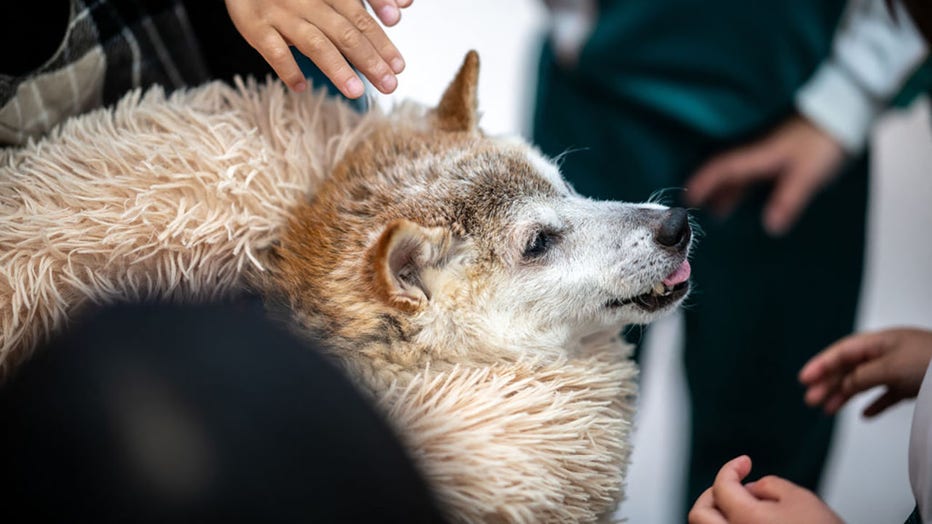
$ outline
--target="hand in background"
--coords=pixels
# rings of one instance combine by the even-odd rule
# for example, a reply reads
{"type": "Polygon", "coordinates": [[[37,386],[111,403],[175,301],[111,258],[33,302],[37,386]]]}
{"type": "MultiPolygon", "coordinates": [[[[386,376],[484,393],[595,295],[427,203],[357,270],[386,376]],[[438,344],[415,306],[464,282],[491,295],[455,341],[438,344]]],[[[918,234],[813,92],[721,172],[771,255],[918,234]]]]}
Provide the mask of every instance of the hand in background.
{"type": "MultiPolygon", "coordinates": [[[[397,86],[397,76],[404,68],[404,60],[378,23],[367,11],[361,0],[225,0],[228,12],[236,28],[249,44],[257,50],[286,84],[296,92],[306,89],[306,81],[289,48],[291,44],[316,64],[343,94],[350,98],[359,98],[364,92],[364,86],[350,64],[354,65],[382,93],[391,93],[397,86]]],[[[381,21],[389,27],[400,21],[400,8],[408,7],[413,0],[366,0],[381,21]]]]}
{"type": "Polygon", "coordinates": [[[791,228],[815,194],[835,177],[844,159],[845,153],[838,141],[803,117],[795,115],[762,140],[718,155],[704,165],[687,182],[686,200],[693,206],[706,205],[719,215],[726,216],[737,205],[750,185],[768,181],[775,185],[764,210],[763,219],[765,229],[773,236],[784,234],[791,228]]]}
{"type": "Polygon", "coordinates": [[[712,487],[705,491],[696,501],[688,516],[689,524],[774,524],[783,523],[838,524],[842,523],[840,518],[812,492],[780,477],[768,476],[744,485],[740,482],[751,472],[751,459],[747,456],[740,456],[728,462],[720,469],[712,487]]]}
{"type": "Polygon", "coordinates": [[[836,413],[853,395],[879,385],[886,385],[886,391],[863,411],[865,416],[874,416],[900,401],[917,395],[932,355],[932,331],[916,329],[898,328],[849,336],[835,343],[811,359],[800,371],[799,379],[806,386],[805,401],[812,406],[821,405],[827,413],[836,413]]]}

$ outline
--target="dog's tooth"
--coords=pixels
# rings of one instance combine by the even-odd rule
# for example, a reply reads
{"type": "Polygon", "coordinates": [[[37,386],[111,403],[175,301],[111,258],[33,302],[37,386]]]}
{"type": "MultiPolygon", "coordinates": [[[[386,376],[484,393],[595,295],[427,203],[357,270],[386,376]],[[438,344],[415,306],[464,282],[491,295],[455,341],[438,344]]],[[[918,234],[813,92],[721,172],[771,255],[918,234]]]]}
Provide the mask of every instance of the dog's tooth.
{"type": "Polygon", "coordinates": [[[666,287],[662,282],[658,282],[654,284],[652,289],[653,293],[660,295],[664,294],[666,291],[666,287]]]}

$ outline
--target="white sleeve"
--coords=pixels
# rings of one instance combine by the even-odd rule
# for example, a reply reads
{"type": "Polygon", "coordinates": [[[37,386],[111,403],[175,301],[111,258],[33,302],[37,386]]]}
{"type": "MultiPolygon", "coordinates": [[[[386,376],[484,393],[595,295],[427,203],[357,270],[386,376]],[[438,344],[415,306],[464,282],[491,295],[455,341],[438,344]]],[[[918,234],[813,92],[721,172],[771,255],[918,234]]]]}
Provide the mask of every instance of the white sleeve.
{"type": "Polygon", "coordinates": [[[796,106],[800,113],[837,139],[848,152],[855,153],[862,149],[874,121],[929,51],[925,42],[899,1],[893,1],[895,13],[891,13],[885,0],[851,0],[835,34],[832,53],[796,95],[796,106]]]}
{"type": "Polygon", "coordinates": [[[923,380],[915,404],[909,442],[908,461],[908,466],[911,488],[919,509],[920,516],[925,524],[932,524],[932,363],[930,363],[923,380]]]}

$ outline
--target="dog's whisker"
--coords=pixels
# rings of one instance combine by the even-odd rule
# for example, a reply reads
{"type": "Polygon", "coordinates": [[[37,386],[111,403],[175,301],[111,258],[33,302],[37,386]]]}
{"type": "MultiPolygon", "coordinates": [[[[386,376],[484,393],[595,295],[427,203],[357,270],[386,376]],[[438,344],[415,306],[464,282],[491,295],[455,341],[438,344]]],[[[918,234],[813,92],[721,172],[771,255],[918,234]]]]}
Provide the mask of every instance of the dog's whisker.
{"type": "Polygon", "coordinates": [[[560,153],[552,159],[552,162],[558,166],[561,166],[564,160],[568,155],[579,152],[591,149],[587,147],[578,147],[576,148],[569,148],[560,153]]]}
{"type": "Polygon", "coordinates": [[[684,192],[686,188],[680,187],[670,187],[666,188],[662,188],[654,191],[647,199],[647,203],[671,206],[672,204],[672,198],[669,194],[676,191],[684,192]]]}

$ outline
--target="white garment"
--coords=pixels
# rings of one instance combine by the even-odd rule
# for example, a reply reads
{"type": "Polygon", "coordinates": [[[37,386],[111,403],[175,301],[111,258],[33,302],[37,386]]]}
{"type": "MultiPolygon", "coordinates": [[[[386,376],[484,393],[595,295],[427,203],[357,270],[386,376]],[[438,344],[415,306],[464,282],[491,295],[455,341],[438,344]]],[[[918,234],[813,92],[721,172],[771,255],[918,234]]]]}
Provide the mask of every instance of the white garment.
{"type": "Polygon", "coordinates": [[[932,362],[927,369],[915,404],[909,443],[908,463],[910,484],[924,524],[932,524],[932,377],[932,362]]]}
{"type": "Polygon", "coordinates": [[[798,92],[796,98],[797,109],[815,124],[835,137],[849,153],[856,153],[863,148],[873,123],[929,51],[923,38],[900,3],[894,2],[895,14],[891,13],[885,0],[851,0],[834,37],[832,54],[798,92]]]}
{"type": "Polygon", "coordinates": [[[565,67],[570,67],[574,65],[583,46],[594,28],[598,11],[595,0],[545,0],[551,14],[551,22],[550,39],[554,49],[557,60],[565,67]]]}

